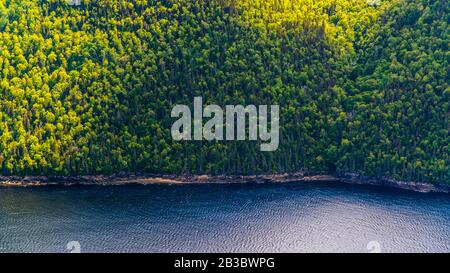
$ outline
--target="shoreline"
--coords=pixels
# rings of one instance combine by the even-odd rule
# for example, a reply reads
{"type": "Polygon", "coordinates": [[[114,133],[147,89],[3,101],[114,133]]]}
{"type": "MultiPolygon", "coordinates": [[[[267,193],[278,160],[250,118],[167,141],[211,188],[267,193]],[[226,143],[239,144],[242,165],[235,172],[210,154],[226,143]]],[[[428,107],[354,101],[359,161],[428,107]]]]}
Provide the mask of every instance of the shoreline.
{"type": "Polygon", "coordinates": [[[104,186],[138,184],[144,185],[149,184],[223,184],[246,183],[269,183],[316,182],[323,181],[352,184],[361,185],[367,185],[408,190],[425,193],[433,192],[440,193],[450,193],[450,185],[425,183],[423,182],[401,181],[387,178],[372,178],[350,173],[338,175],[324,173],[304,172],[298,172],[294,173],[275,174],[259,175],[219,175],[215,176],[205,175],[170,175],[136,174],[100,175],[68,176],[0,176],[0,187],[30,187],[56,185],[65,186],[83,185],[90,186],[104,186]]]}

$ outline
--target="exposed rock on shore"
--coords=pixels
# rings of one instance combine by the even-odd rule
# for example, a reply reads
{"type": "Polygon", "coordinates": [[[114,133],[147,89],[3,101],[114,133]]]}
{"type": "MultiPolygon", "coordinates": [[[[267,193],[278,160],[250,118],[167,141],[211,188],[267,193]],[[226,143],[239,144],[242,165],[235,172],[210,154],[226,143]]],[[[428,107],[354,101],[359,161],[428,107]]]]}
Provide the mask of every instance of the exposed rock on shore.
{"type": "Polygon", "coordinates": [[[365,177],[355,174],[350,174],[334,175],[322,173],[302,172],[293,173],[262,175],[253,175],[243,176],[233,175],[229,176],[223,175],[216,176],[202,175],[160,175],[138,174],[97,175],[75,176],[0,176],[0,186],[20,186],[24,187],[31,186],[60,185],[105,185],[146,184],[176,184],[227,183],[274,183],[326,181],[339,182],[354,184],[380,186],[404,189],[420,192],[433,192],[450,193],[450,185],[432,184],[428,183],[399,181],[387,178],[373,178],[365,177]]]}

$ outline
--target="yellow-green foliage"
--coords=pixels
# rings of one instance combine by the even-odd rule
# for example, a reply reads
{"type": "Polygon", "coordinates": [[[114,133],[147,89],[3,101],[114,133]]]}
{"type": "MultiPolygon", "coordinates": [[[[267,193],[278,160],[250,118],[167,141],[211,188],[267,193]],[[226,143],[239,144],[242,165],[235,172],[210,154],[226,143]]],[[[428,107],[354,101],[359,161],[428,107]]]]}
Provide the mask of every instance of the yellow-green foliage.
{"type": "Polygon", "coordinates": [[[278,31],[285,34],[287,30],[307,35],[311,32],[321,34],[339,49],[353,52],[353,43],[355,39],[355,33],[364,29],[375,23],[379,16],[384,10],[386,3],[381,3],[377,5],[369,5],[367,0],[324,0],[320,1],[310,0],[243,0],[239,1],[229,0],[222,0],[221,3],[225,6],[235,9],[248,24],[255,27],[269,31],[278,31]]]}
{"type": "Polygon", "coordinates": [[[448,24],[448,3],[444,0],[404,0],[382,1],[350,0],[120,0],[83,0],[81,6],[69,6],[65,0],[0,0],[0,169],[2,174],[83,174],[127,172],[176,173],[254,173],[311,170],[334,172],[357,172],[366,175],[435,182],[448,182],[450,178],[448,55],[449,35],[448,24]],[[254,142],[173,142],[170,136],[170,111],[175,103],[192,103],[193,96],[203,96],[206,104],[281,104],[281,140],[279,149],[273,153],[262,153],[254,142]]]}

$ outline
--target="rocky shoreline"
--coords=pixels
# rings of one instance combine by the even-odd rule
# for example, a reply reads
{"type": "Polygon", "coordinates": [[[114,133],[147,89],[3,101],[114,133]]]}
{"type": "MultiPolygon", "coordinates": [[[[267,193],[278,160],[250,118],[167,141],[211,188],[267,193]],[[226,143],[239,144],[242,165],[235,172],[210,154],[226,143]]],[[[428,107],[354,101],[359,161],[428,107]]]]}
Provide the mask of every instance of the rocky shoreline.
{"type": "Polygon", "coordinates": [[[372,178],[360,176],[356,174],[350,174],[334,175],[323,173],[301,172],[295,173],[276,174],[266,175],[253,175],[243,176],[233,175],[229,176],[223,175],[216,176],[202,175],[163,175],[141,174],[96,175],[76,176],[0,176],[0,187],[26,187],[37,186],[60,185],[66,186],[79,185],[99,185],[103,186],[112,185],[141,184],[191,184],[220,183],[224,184],[233,183],[278,183],[301,182],[327,181],[353,184],[379,186],[403,189],[419,192],[429,192],[450,193],[450,185],[424,183],[420,182],[399,181],[387,178],[372,178]]]}

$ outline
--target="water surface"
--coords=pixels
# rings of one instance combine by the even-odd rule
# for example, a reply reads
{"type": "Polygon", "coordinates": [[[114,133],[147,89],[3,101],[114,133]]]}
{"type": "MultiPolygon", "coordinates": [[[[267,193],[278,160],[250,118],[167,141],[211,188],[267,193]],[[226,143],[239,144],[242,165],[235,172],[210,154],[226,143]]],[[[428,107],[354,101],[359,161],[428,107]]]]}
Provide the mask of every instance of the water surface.
{"type": "Polygon", "coordinates": [[[82,187],[0,188],[0,252],[67,252],[67,243],[73,241],[79,242],[82,252],[368,252],[369,241],[382,252],[450,252],[450,196],[443,194],[424,194],[401,190],[323,182],[313,183],[259,184],[160,185],[95,187],[82,187]]]}

